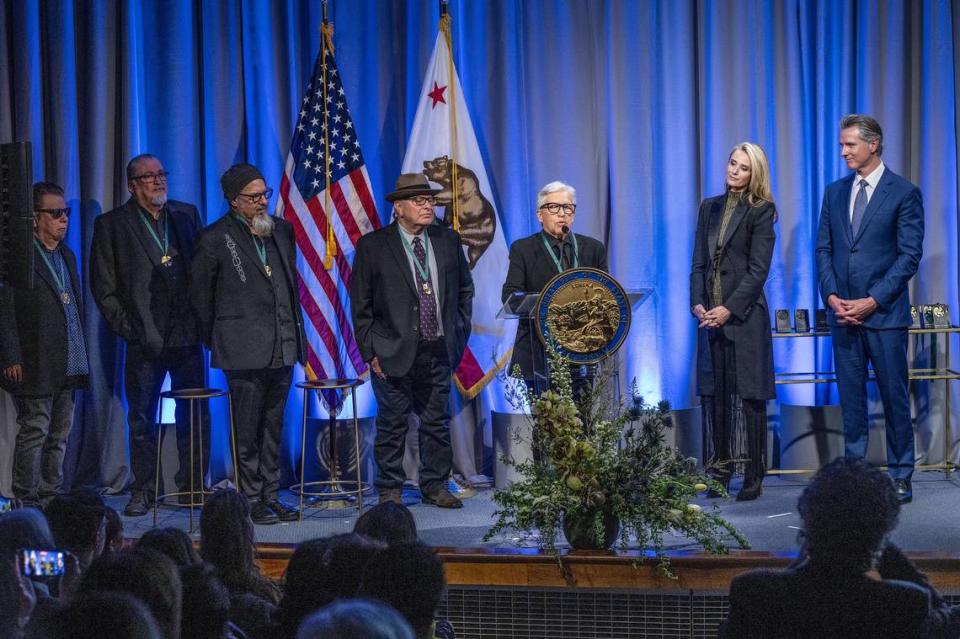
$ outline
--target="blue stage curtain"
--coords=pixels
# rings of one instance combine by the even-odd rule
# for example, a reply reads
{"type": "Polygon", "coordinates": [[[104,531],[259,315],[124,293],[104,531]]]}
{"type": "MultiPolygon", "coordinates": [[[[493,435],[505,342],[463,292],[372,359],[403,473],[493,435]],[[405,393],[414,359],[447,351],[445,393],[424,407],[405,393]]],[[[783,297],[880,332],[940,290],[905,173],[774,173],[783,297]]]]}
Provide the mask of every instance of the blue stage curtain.
{"type": "MultiPolygon", "coordinates": [[[[578,188],[577,230],[607,241],[612,272],[628,288],[653,287],[656,295],[637,311],[624,353],[627,379],[636,377],[642,394],[684,407],[696,403],[693,375],[695,325],[688,312],[687,282],[698,201],[723,190],[723,166],[732,145],[746,139],[762,144],[770,158],[779,213],[776,251],[767,290],[772,308],[818,307],[813,251],[820,200],[825,185],[846,173],[837,145],[837,123],[845,112],[870,112],[885,126],[885,164],[922,187],[926,209],[925,256],[911,287],[917,302],[945,301],[957,321],[958,294],[957,91],[960,32],[959,4],[942,0],[792,0],[656,1],[522,0],[487,2],[452,1],[455,58],[509,241],[535,231],[534,194],[547,180],[562,179],[578,188]]],[[[94,216],[122,203],[127,196],[123,168],[129,157],[145,150],[160,156],[171,173],[170,197],[196,203],[210,222],[225,210],[217,178],[234,161],[257,163],[275,187],[279,182],[301,96],[319,46],[320,3],[265,0],[202,2],[0,0],[0,140],[32,140],[35,176],[63,184],[74,212],[67,242],[86,261],[94,216]]],[[[400,166],[438,20],[437,0],[330,0],[336,56],[377,198],[390,190],[400,166]]],[[[121,346],[88,303],[86,319],[94,374],[70,448],[75,480],[122,489],[127,477],[121,346]]],[[[780,371],[830,369],[830,351],[808,339],[776,344],[776,367],[780,371]]],[[[781,392],[781,400],[802,403],[835,402],[829,391],[806,387],[781,392]]],[[[215,441],[225,442],[222,409],[216,408],[215,441]]],[[[287,419],[297,420],[300,400],[292,395],[287,419]]],[[[924,403],[944,401],[940,390],[924,403]]],[[[215,371],[210,383],[224,383],[215,371]]]]}

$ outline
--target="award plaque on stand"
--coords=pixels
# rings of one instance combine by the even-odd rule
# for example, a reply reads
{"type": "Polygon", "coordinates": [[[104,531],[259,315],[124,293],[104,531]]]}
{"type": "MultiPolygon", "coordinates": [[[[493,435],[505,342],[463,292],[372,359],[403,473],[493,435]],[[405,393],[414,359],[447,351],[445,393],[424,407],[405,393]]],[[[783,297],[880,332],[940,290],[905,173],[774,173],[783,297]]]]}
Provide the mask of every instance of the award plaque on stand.
{"type": "Polygon", "coordinates": [[[775,312],[775,330],[779,333],[787,333],[791,332],[789,311],[786,309],[777,309],[775,312]]]}
{"type": "Polygon", "coordinates": [[[948,306],[943,303],[939,303],[932,306],[933,312],[933,326],[936,328],[950,328],[949,311],[948,306]]]}
{"type": "Polygon", "coordinates": [[[810,332],[809,317],[809,309],[795,309],[795,315],[794,330],[797,332],[810,332]]]}
{"type": "Polygon", "coordinates": [[[933,305],[925,304],[927,305],[921,305],[920,310],[921,308],[922,324],[923,328],[935,328],[934,315],[934,309],[933,305]]]}
{"type": "Polygon", "coordinates": [[[921,324],[920,313],[916,305],[911,305],[910,309],[911,317],[911,328],[918,329],[922,327],[921,324]]]}
{"type": "Polygon", "coordinates": [[[826,309],[815,309],[815,332],[829,332],[829,326],[827,322],[827,313],[826,309]]]}

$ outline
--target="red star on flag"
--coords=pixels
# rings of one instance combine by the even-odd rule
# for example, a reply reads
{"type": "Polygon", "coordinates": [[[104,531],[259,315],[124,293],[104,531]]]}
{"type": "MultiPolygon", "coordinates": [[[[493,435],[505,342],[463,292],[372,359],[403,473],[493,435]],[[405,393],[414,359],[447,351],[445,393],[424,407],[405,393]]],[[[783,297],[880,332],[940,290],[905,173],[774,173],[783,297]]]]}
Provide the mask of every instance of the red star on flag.
{"type": "Polygon", "coordinates": [[[438,103],[442,103],[446,104],[443,94],[444,90],[448,87],[439,87],[435,81],[433,84],[433,89],[428,95],[433,101],[432,108],[435,108],[438,103]]]}

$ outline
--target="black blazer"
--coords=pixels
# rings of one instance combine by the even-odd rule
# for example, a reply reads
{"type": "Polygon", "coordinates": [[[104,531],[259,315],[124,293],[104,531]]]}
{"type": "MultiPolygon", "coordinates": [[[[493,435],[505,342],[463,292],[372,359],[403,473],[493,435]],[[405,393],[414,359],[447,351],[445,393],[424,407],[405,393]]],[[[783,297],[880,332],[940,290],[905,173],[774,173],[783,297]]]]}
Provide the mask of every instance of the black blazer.
{"type": "MultiPolygon", "coordinates": [[[[733,314],[722,329],[725,336],[735,343],[737,390],[742,397],[749,399],[775,399],[772,346],[769,311],[763,288],[767,278],[776,238],[774,230],[775,206],[767,202],[753,208],[743,201],[735,208],[728,226],[718,265],[724,305],[733,314]]],[[[717,267],[714,262],[715,249],[725,205],[726,195],[704,199],[699,209],[690,280],[690,308],[700,304],[709,310],[713,274],[717,267]]],[[[698,368],[697,383],[699,395],[713,395],[714,382],[706,328],[698,330],[698,368]]]]}
{"type": "MultiPolygon", "coordinates": [[[[59,290],[41,257],[36,255],[34,267],[34,287],[30,289],[7,286],[0,287],[0,385],[14,394],[35,395],[49,395],[63,387],[66,375],[67,353],[67,329],[59,290]],[[22,365],[22,383],[7,381],[1,370],[16,364],[22,365]]],[[[75,255],[65,244],[61,244],[61,252],[68,269],[72,291],[72,303],[77,303],[81,322],[83,321],[82,288],[78,276],[75,255]]],[[[86,386],[86,376],[77,380],[79,386],[86,386]]]]}
{"type": "MultiPolygon", "coordinates": [[[[552,278],[558,274],[556,264],[542,241],[542,230],[534,234],[516,241],[510,246],[508,274],[502,288],[502,303],[506,301],[514,292],[540,292],[552,278]]],[[[544,350],[537,336],[532,321],[519,320],[509,372],[511,375],[515,365],[520,365],[525,379],[533,379],[533,357],[538,358],[538,362],[543,362],[544,350]],[[533,333],[533,352],[531,352],[531,333],[533,333]]],[[[579,266],[596,268],[604,271],[608,270],[607,257],[604,245],[596,239],[584,235],[576,234],[579,258],[579,266]]]]}
{"type": "Polygon", "coordinates": [[[805,638],[868,639],[926,637],[931,598],[929,591],[917,584],[896,580],[875,581],[864,575],[820,571],[808,565],[800,568],[781,571],[753,571],[737,576],[731,584],[729,617],[719,632],[720,639],[772,639],[805,638]]]}
{"type": "MultiPolygon", "coordinates": [[[[272,358],[276,333],[276,311],[274,290],[250,239],[245,225],[228,213],[201,232],[195,243],[190,275],[190,302],[198,321],[201,338],[211,351],[211,366],[225,370],[263,369],[268,366],[272,358]]],[[[272,268],[272,278],[283,278],[288,287],[297,335],[297,358],[300,363],[306,363],[307,350],[296,276],[296,248],[292,224],[282,219],[274,217],[273,239],[282,258],[282,268],[272,268]]]]}
{"type": "MultiPolygon", "coordinates": [[[[361,237],[357,244],[350,289],[351,311],[355,336],[362,358],[368,362],[377,356],[384,374],[395,377],[406,375],[413,363],[419,340],[419,301],[414,279],[396,222],[361,237]]],[[[452,370],[458,367],[471,331],[472,303],[474,292],[472,277],[457,233],[443,226],[434,225],[427,228],[438,271],[437,293],[448,359],[452,370]]]]}
{"type": "MultiPolygon", "coordinates": [[[[113,331],[151,356],[159,355],[168,339],[168,328],[176,313],[189,313],[189,308],[181,293],[170,289],[161,270],[161,251],[141,221],[137,203],[132,198],[123,205],[96,218],[91,248],[90,269],[90,284],[95,302],[113,331]]],[[[189,272],[189,264],[194,240],[202,225],[197,207],[170,199],[167,203],[169,227],[184,255],[174,259],[183,259],[184,273],[189,272]]],[[[186,346],[199,340],[194,323],[189,317],[187,335],[178,336],[178,342],[186,346]]]]}

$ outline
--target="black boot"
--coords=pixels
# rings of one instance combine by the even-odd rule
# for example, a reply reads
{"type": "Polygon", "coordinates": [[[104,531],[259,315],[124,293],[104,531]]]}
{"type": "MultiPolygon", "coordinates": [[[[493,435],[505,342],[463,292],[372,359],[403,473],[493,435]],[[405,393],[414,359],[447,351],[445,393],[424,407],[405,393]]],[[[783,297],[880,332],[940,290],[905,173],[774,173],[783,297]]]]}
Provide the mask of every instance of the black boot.
{"type": "Polygon", "coordinates": [[[736,501],[749,501],[757,499],[762,493],[762,486],[763,476],[755,473],[748,473],[745,477],[741,488],[736,497],[736,501]]]}

